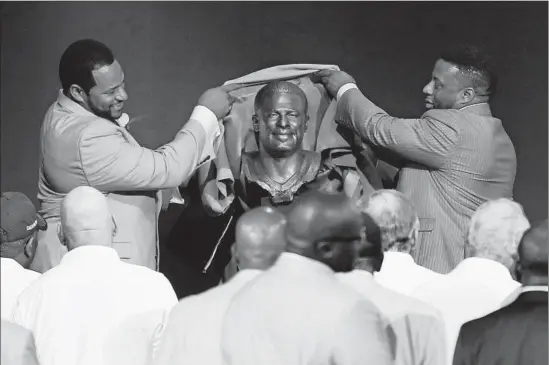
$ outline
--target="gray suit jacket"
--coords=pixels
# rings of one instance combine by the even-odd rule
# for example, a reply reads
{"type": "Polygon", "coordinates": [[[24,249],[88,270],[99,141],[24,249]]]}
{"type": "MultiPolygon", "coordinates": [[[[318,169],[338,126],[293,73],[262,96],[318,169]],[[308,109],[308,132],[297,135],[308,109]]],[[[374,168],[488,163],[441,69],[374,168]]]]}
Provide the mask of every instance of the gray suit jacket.
{"type": "Polygon", "coordinates": [[[479,205],[488,200],[499,198],[512,198],[516,167],[516,157],[513,145],[500,120],[492,116],[488,104],[483,103],[457,110],[430,110],[417,119],[404,119],[392,117],[371,102],[358,89],[351,89],[344,93],[338,103],[336,119],[351,122],[365,141],[374,146],[387,149],[407,160],[401,170],[397,189],[410,197],[418,212],[421,224],[419,241],[414,257],[417,263],[440,273],[448,273],[464,258],[464,240],[470,218],[479,205]]]}
{"type": "Polygon", "coordinates": [[[39,233],[37,252],[30,269],[43,272],[58,264],[67,251],[56,236],[60,213],[60,204],[65,195],[76,187],[85,185],[95,187],[106,195],[117,227],[117,232],[113,240],[115,249],[124,261],[154,269],[158,269],[158,236],[157,223],[162,201],[158,190],[178,186],[187,181],[199,165],[214,158],[213,138],[218,126],[214,113],[197,107],[191,118],[178,133],[172,142],[155,150],[141,147],[126,129],[106,119],[101,118],[89,112],[60,92],[57,101],[47,110],[41,130],[41,161],[39,173],[38,194],[40,212],[48,222],[48,230],[39,233]],[[208,123],[204,122],[204,118],[214,118],[208,123]]]}
{"type": "Polygon", "coordinates": [[[8,321],[2,320],[1,323],[1,347],[0,351],[1,355],[1,365],[38,365],[38,362],[35,345],[33,336],[31,332],[23,327],[8,321]]]}

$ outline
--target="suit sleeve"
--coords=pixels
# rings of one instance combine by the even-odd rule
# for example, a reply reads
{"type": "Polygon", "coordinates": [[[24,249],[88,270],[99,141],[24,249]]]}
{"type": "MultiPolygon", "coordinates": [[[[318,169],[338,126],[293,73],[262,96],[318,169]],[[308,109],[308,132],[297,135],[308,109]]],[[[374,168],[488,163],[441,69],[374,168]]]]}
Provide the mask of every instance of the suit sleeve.
{"type": "Polygon", "coordinates": [[[427,112],[419,119],[405,119],[392,117],[365,97],[358,89],[352,89],[345,92],[338,102],[336,119],[343,120],[348,124],[352,124],[363,140],[372,145],[387,149],[408,160],[413,161],[432,168],[440,168],[445,164],[447,157],[451,154],[459,139],[459,124],[457,120],[457,111],[451,110],[431,110],[427,112]]]}
{"type": "Polygon", "coordinates": [[[200,106],[195,108],[190,119],[178,133],[173,141],[155,150],[145,148],[127,141],[120,131],[108,123],[91,123],[81,134],[79,146],[81,163],[86,179],[90,185],[100,190],[120,191],[131,190],[153,190],[177,187],[192,176],[198,166],[205,162],[215,158],[214,144],[213,139],[220,133],[218,123],[214,114],[206,108],[200,106]]]}
{"type": "Polygon", "coordinates": [[[453,357],[452,365],[473,365],[476,363],[468,361],[471,358],[469,354],[471,350],[471,345],[473,344],[468,344],[466,340],[467,338],[466,331],[467,333],[467,324],[464,324],[461,329],[457,340],[453,357]]]}

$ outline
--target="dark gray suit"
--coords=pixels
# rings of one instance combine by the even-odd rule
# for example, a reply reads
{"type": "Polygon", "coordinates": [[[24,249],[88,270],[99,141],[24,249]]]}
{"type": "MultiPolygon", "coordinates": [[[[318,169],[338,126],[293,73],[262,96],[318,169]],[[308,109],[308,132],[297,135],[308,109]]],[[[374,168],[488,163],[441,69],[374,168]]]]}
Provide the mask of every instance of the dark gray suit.
{"type": "Polygon", "coordinates": [[[471,365],[475,364],[490,365],[548,365],[548,293],[544,291],[523,292],[513,303],[484,317],[468,322],[462,326],[457,343],[453,361],[453,365],[471,365]]]}
{"type": "Polygon", "coordinates": [[[440,273],[448,273],[464,258],[464,239],[470,218],[479,205],[489,200],[500,198],[512,198],[516,167],[515,149],[500,120],[492,116],[488,104],[484,103],[457,110],[430,110],[417,119],[404,119],[392,117],[371,102],[357,88],[344,92],[339,102],[335,120],[343,120],[356,126],[363,140],[373,146],[391,151],[405,159],[399,178],[397,189],[411,198],[420,218],[420,233],[418,247],[414,257],[417,263],[440,273]]]}

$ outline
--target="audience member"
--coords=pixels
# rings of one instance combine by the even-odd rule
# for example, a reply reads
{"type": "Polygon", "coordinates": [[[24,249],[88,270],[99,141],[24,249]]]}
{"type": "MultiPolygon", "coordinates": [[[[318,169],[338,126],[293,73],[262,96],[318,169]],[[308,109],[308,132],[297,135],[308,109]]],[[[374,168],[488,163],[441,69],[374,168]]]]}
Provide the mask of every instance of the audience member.
{"type": "Polygon", "coordinates": [[[445,360],[445,334],[441,314],[433,307],[416,299],[401,294],[386,288],[375,281],[373,275],[382,266],[383,256],[380,231],[373,219],[364,213],[364,218],[366,234],[366,244],[360,251],[352,272],[337,274],[338,278],[344,283],[354,289],[377,307],[387,319],[396,336],[396,363],[410,365],[441,365],[445,360]]]}
{"type": "Polygon", "coordinates": [[[177,298],[169,282],[163,275],[148,268],[122,262],[112,246],[112,239],[116,231],[106,198],[96,189],[89,187],[78,187],[71,191],[61,203],[61,228],[59,232],[60,239],[67,247],[69,252],[63,257],[60,265],[52,269],[31,284],[20,296],[14,311],[15,322],[31,330],[35,337],[38,357],[42,365],[77,364],[97,364],[110,365],[150,363],[154,348],[159,339],[161,329],[169,311],[177,302],[177,298]]]}
{"type": "Polygon", "coordinates": [[[523,236],[518,249],[519,260],[517,267],[517,275],[522,283],[522,292],[515,301],[509,305],[486,316],[467,323],[462,326],[457,342],[453,365],[481,364],[486,365],[514,365],[518,364],[539,365],[549,364],[547,351],[548,337],[548,262],[549,245],[548,220],[529,228],[523,236]]]}
{"type": "Polygon", "coordinates": [[[1,352],[0,350],[1,358],[0,363],[4,365],[38,365],[38,362],[34,340],[32,333],[28,330],[18,325],[2,319],[1,324],[1,352]]]}
{"type": "Polygon", "coordinates": [[[387,288],[408,296],[417,285],[440,275],[435,272],[416,264],[413,259],[420,223],[415,208],[405,195],[395,190],[378,190],[372,194],[370,198],[362,207],[363,212],[368,214],[380,228],[384,257],[383,263],[380,271],[375,274],[375,280],[387,288]]]}
{"type": "Polygon", "coordinates": [[[234,254],[240,271],[227,283],[209,290],[204,293],[185,298],[172,310],[158,353],[155,364],[162,365],[179,364],[214,365],[223,363],[220,347],[223,317],[233,296],[247,283],[263,271],[272,266],[285,247],[284,230],[286,222],[284,215],[269,207],[258,207],[244,213],[238,221],[236,227],[236,242],[233,246],[234,254]]]}
{"type": "Polygon", "coordinates": [[[37,272],[28,270],[36,251],[36,231],[45,230],[47,226],[46,221],[38,214],[34,205],[24,194],[16,192],[1,193],[1,205],[0,209],[1,221],[1,233],[0,237],[1,259],[1,318],[10,320],[18,295],[41,275],[37,272]]]}
{"type": "Polygon", "coordinates": [[[222,337],[222,346],[225,363],[234,365],[281,364],[335,364],[342,365],[371,363],[376,364],[392,364],[392,356],[388,336],[381,315],[374,305],[364,299],[357,293],[341,284],[333,273],[350,271],[361,243],[362,220],[356,207],[342,194],[334,195],[316,192],[300,196],[287,214],[286,248],[272,268],[256,278],[236,294],[225,316],[222,337]]]}
{"type": "Polygon", "coordinates": [[[442,311],[447,332],[449,363],[451,362],[459,330],[462,324],[473,319],[478,318],[500,308],[503,300],[515,290],[519,285],[511,276],[510,270],[514,265],[518,245],[523,233],[530,227],[521,205],[508,199],[498,199],[487,202],[480,206],[471,219],[466,246],[468,258],[463,261],[450,273],[423,284],[416,289],[412,295],[434,306],[442,311]]]}

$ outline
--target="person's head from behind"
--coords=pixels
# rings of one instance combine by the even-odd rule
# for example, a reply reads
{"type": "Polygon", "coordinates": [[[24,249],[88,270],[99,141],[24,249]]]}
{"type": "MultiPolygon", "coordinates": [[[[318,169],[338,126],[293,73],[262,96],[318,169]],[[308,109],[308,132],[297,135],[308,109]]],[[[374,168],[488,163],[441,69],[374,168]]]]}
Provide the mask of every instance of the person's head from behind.
{"type": "Polygon", "coordinates": [[[320,192],[311,192],[302,195],[295,201],[287,214],[287,227],[286,232],[287,246],[286,251],[304,256],[322,262],[337,272],[347,272],[352,270],[354,262],[363,242],[362,218],[359,210],[344,193],[332,194],[320,192]]]}
{"type": "Polygon", "coordinates": [[[426,109],[459,109],[474,104],[488,101],[496,91],[497,78],[487,54],[481,49],[475,46],[466,44],[458,46],[443,52],[435,64],[430,81],[422,90],[426,95],[426,109]]]}
{"type": "Polygon", "coordinates": [[[361,205],[362,212],[368,214],[380,228],[383,251],[392,251],[413,254],[415,248],[419,230],[419,220],[416,209],[408,198],[403,194],[395,190],[384,189],[375,191],[365,203],[361,205]]]}
{"type": "Polygon", "coordinates": [[[538,285],[548,286],[548,274],[549,236],[549,224],[547,219],[534,225],[525,232],[521,239],[518,249],[518,255],[519,259],[516,268],[516,277],[525,285],[529,285],[533,286],[538,285]]]}
{"type": "Polygon", "coordinates": [[[1,194],[0,198],[1,202],[0,212],[1,218],[1,234],[0,239],[1,257],[13,259],[25,268],[29,267],[35,255],[37,247],[37,230],[47,230],[47,223],[37,212],[35,207],[28,197],[21,193],[17,192],[7,192],[1,194]]]}
{"type": "Polygon", "coordinates": [[[69,250],[84,246],[103,246],[112,247],[112,239],[117,230],[112,216],[110,212],[107,200],[103,194],[94,188],[86,186],[81,186],[72,190],[66,195],[61,204],[61,224],[58,232],[60,240],[66,245],[69,250]]]}
{"type": "Polygon", "coordinates": [[[239,219],[236,226],[236,241],[233,247],[233,251],[237,264],[240,269],[252,269],[265,270],[271,267],[286,247],[285,234],[286,219],[283,214],[270,207],[258,207],[245,212],[239,219]]]}
{"type": "Polygon", "coordinates": [[[364,243],[358,251],[358,255],[355,261],[354,266],[355,269],[362,270],[372,273],[380,271],[383,261],[384,256],[383,253],[382,238],[380,229],[376,222],[367,213],[362,213],[364,234],[364,243]]]}
{"type": "Polygon", "coordinates": [[[261,88],[256,95],[254,103],[253,127],[260,150],[274,157],[282,157],[292,155],[302,147],[302,142],[309,122],[307,97],[300,87],[290,82],[284,81],[273,81],[261,88]]]}
{"type": "Polygon", "coordinates": [[[64,51],[59,64],[59,76],[64,94],[95,115],[111,120],[117,119],[122,115],[124,103],[128,98],[125,88],[124,72],[110,49],[102,43],[91,39],[85,39],[74,42],[64,51]]]}
{"type": "Polygon", "coordinates": [[[471,256],[489,259],[498,262],[502,264],[511,270],[516,260],[517,254],[517,248],[521,238],[524,233],[530,226],[529,222],[525,215],[521,205],[509,199],[502,198],[485,202],[475,212],[471,218],[465,247],[466,249],[466,258],[471,256]]]}

